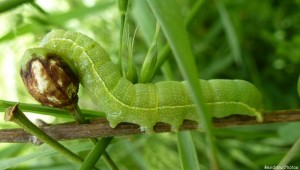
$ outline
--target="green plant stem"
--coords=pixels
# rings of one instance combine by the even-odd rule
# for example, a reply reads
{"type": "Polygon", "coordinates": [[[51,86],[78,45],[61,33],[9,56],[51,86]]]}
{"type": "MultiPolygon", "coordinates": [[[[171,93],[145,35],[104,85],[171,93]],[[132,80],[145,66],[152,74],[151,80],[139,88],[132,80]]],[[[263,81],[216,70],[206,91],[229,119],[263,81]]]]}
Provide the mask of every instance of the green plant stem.
{"type": "Polygon", "coordinates": [[[119,57],[118,64],[121,72],[123,72],[122,59],[123,43],[124,28],[125,26],[126,16],[128,4],[128,0],[118,0],[118,4],[120,15],[121,26],[120,33],[120,40],[119,57]]]}
{"type": "MultiPolygon", "coordinates": [[[[50,115],[56,117],[61,117],[68,118],[70,117],[70,113],[68,111],[52,107],[43,106],[40,104],[32,104],[22,103],[18,103],[19,109],[25,112],[29,112],[41,114],[46,115],[50,115]]],[[[98,117],[98,118],[102,116],[105,117],[105,114],[98,111],[86,110],[80,110],[82,111],[84,116],[87,117],[88,115],[89,119],[91,117],[98,117]]],[[[2,100],[0,100],[0,112],[4,112],[6,108],[11,107],[17,104],[17,102],[8,101],[2,100]]]]}
{"type": "Polygon", "coordinates": [[[70,160],[75,163],[80,164],[83,162],[83,159],[69,150],[65,147],[52,138],[43,131],[40,129],[30,121],[29,120],[24,114],[23,112],[18,109],[18,104],[14,106],[7,109],[5,113],[5,118],[4,116],[5,121],[10,121],[15,123],[22,127],[24,130],[32,134],[38,138],[43,142],[46,143],[64,155],[70,160]]]}
{"type": "MultiPolygon", "coordinates": [[[[99,160],[102,154],[105,160],[110,167],[110,168],[115,170],[118,169],[117,167],[108,154],[105,150],[109,143],[112,139],[113,138],[102,138],[99,142],[97,138],[90,138],[91,142],[95,145],[102,144],[100,143],[106,144],[107,142],[107,145],[103,146],[104,150],[103,151],[97,150],[93,150],[96,149],[97,149],[99,146],[96,148],[95,146],[93,149],[91,152],[96,152],[99,154],[95,154],[94,158],[95,160],[99,160]]],[[[80,108],[79,107],[77,103],[76,105],[69,110],[68,110],[74,118],[77,123],[81,124],[88,123],[88,122],[84,117],[82,113],[80,108]]],[[[92,162],[88,161],[90,163],[87,165],[92,166],[90,165],[93,161],[92,162]]],[[[97,161],[95,161],[93,165],[95,165],[97,161]]]]}
{"type": "Polygon", "coordinates": [[[300,150],[300,138],[298,138],[298,139],[287,153],[280,162],[277,167],[279,167],[276,169],[280,169],[281,166],[288,165],[288,164],[295,156],[299,154],[300,150]]]}
{"type": "Polygon", "coordinates": [[[80,168],[80,170],[84,170],[91,169],[96,164],[98,160],[105,151],[110,142],[113,138],[111,137],[107,138],[103,138],[99,141],[96,144],[92,150],[85,159],[83,163],[80,168]]]}
{"type": "Polygon", "coordinates": [[[76,105],[75,105],[68,110],[66,111],[70,111],[69,112],[75,120],[77,123],[82,124],[87,123],[87,122],[82,113],[77,103],[76,105]]]}
{"type": "Polygon", "coordinates": [[[185,170],[198,170],[200,169],[198,161],[197,156],[196,150],[193,141],[192,136],[190,132],[180,132],[177,134],[178,144],[178,149],[180,154],[182,169],[185,170]]]}

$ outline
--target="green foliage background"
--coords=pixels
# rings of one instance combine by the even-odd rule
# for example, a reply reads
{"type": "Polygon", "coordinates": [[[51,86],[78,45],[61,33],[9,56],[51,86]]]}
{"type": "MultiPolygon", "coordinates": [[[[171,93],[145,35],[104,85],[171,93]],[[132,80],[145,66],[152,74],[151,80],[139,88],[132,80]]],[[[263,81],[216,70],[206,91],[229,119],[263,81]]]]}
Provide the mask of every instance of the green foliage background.
{"type": "MultiPolygon", "coordinates": [[[[200,76],[204,79],[222,78],[231,79],[243,79],[252,82],[263,93],[266,110],[292,109],[299,108],[300,104],[296,86],[300,70],[300,15],[299,11],[300,1],[248,1],[244,0],[236,1],[202,1],[196,11],[192,11],[196,1],[190,0],[176,0],[185,21],[191,19],[187,26],[190,42],[200,76]]],[[[18,74],[19,61],[25,49],[37,45],[43,36],[52,29],[57,28],[79,31],[92,37],[97,41],[108,51],[115,63],[118,59],[120,23],[117,1],[87,1],[68,1],[38,1],[34,4],[23,4],[7,11],[0,11],[0,68],[0,99],[5,100],[32,103],[36,102],[27,94],[18,74]]],[[[219,151],[221,169],[261,169],[266,165],[276,165],[299,137],[300,123],[283,123],[278,124],[219,129],[215,131],[217,139],[216,145],[219,151]]],[[[140,135],[116,138],[108,148],[108,152],[120,169],[181,169],[180,160],[177,147],[178,142],[176,133],[140,135]]],[[[73,165],[46,145],[37,147],[26,144],[0,144],[0,166],[12,169],[75,169],[73,165]]],[[[144,1],[134,0],[130,2],[128,21],[129,33],[133,35],[134,29],[138,27],[134,45],[134,59],[139,71],[155,28],[155,19],[150,9],[144,1]]],[[[205,152],[206,147],[202,132],[191,132],[198,158],[200,168],[207,169],[208,165],[208,159],[205,152]]],[[[92,147],[88,140],[62,142],[84,157],[92,147]]],[[[82,108],[98,110],[81,89],[80,94],[80,104],[82,108]]],[[[169,53],[169,59],[175,79],[183,80],[171,53],[169,53]]],[[[71,121],[69,117],[63,116],[51,117],[41,117],[52,123],[71,121]]],[[[291,159],[290,165],[300,166],[300,154],[291,159]]],[[[158,43],[158,51],[166,41],[161,32],[158,43]]],[[[159,69],[153,81],[160,81],[165,79],[159,69]]],[[[12,127],[10,123],[1,122],[1,129],[12,127]]],[[[109,169],[103,161],[99,161],[98,165],[103,169],[109,169]]],[[[32,120],[38,115],[34,114],[32,120]]]]}

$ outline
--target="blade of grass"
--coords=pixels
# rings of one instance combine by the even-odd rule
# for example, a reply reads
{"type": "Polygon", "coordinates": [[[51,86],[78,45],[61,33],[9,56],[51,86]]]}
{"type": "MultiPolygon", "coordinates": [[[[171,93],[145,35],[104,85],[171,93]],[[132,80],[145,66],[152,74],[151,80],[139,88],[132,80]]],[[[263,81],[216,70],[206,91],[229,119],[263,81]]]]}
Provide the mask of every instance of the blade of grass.
{"type": "MultiPolygon", "coordinates": [[[[182,169],[188,170],[193,169],[197,170],[200,169],[200,166],[198,162],[196,151],[192,137],[190,132],[178,132],[177,135],[178,143],[177,141],[178,147],[181,163],[182,169]]],[[[163,65],[161,69],[162,69],[164,76],[167,80],[173,80],[173,74],[170,65],[169,61],[166,61],[163,65]]]]}
{"type": "Polygon", "coordinates": [[[137,25],[138,25],[139,29],[139,30],[142,34],[144,38],[143,39],[149,48],[150,45],[155,32],[155,25],[156,21],[153,15],[149,6],[146,1],[138,1],[140,0],[136,1],[132,4],[132,11],[134,20],[137,25]]]}
{"type": "Polygon", "coordinates": [[[120,16],[120,25],[121,23],[119,42],[120,40],[119,44],[120,42],[119,54],[118,63],[117,63],[119,67],[119,70],[122,72],[123,71],[122,62],[123,43],[123,39],[125,31],[124,31],[126,19],[128,3],[128,0],[118,0],[118,4],[120,16]]]}
{"type": "MultiPolygon", "coordinates": [[[[92,169],[92,167],[96,164],[98,159],[100,159],[101,155],[103,154],[104,159],[109,166],[113,168],[111,169],[117,169],[116,165],[115,164],[112,160],[109,155],[105,150],[109,143],[113,138],[102,138],[100,142],[99,142],[97,138],[90,138],[90,141],[95,145],[97,145],[98,146],[91,151],[94,155],[93,154],[94,159],[93,157],[92,161],[90,157],[89,160],[85,161],[84,159],[84,162],[82,166],[86,167],[86,169],[92,169]],[[93,153],[96,152],[98,153],[93,153]],[[95,149],[97,150],[94,150],[95,149]]],[[[87,123],[87,121],[84,117],[80,109],[77,103],[74,107],[75,108],[71,108],[68,110],[73,117],[77,123],[82,124],[87,123]]]]}
{"type": "Polygon", "coordinates": [[[201,40],[198,45],[197,43],[194,50],[195,54],[202,53],[209,47],[212,42],[216,40],[217,37],[221,34],[222,30],[222,24],[220,20],[216,21],[207,33],[201,40]]]}
{"type": "Polygon", "coordinates": [[[193,142],[192,137],[190,132],[179,132],[178,135],[178,148],[180,155],[181,159],[182,169],[187,170],[198,170],[200,169],[197,157],[196,157],[192,155],[197,155],[196,152],[195,147],[193,142]]]}
{"type": "Polygon", "coordinates": [[[279,170],[279,167],[281,167],[285,165],[289,165],[288,164],[295,156],[299,154],[300,150],[300,137],[294,144],[291,148],[283,158],[277,166],[279,170]]]}
{"type": "MultiPolygon", "coordinates": [[[[135,19],[135,20],[139,26],[140,29],[143,34],[145,41],[148,46],[150,46],[152,38],[154,34],[155,30],[155,19],[149,8],[148,4],[144,1],[136,1],[133,5],[133,11],[135,19]]],[[[158,49],[157,63],[154,72],[157,72],[161,67],[167,59],[170,51],[170,48],[168,44],[165,44],[165,45],[159,48],[158,49]]],[[[203,4],[204,0],[199,0],[194,2],[193,6],[184,21],[184,22],[187,28],[191,23],[195,17],[197,13],[201,8],[203,4]]]]}
{"type": "MultiPolygon", "coordinates": [[[[38,114],[49,115],[53,116],[58,117],[70,118],[71,117],[69,113],[66,111],[59,109],[51,107],[43,106],[39,104],[35,104],[19,103],[18,101],[19,105],[19,108],[25,112],[37,113],[38,114]]],[[[101,112],[90,110],[82,109],[83,114],[88,118],[93,117],[105,117],[105,114],[101,112]]],[[[17,102],[7,101],[3,100],[0,100],[0,112],[4,112],[6,109],[7,108],[13,106],[17,104],[17,102]]]]}
{"type": "MultiPolygon", "coordinates": [[[[126,78],[133,83],[137,83],[139,78],[138,75],[135,63],[134,62],[133,52],[135,36],[136,36],[137,28],[136,28],[134,33],[132,37],[131,37],[129,32],[129,28],[128,26],[125,30],[125,39],[124,39],[126,43],[125,43],[127,47],[127,58],[128,56],[127,63],[127,72],[126,69],[123,67],[122,62],[123,58],[121,54],[119,57],[120,70],[121,69],[123,70],[121,71],[126,78]]],[[[121,49],[119,50],[122,51],[121,49]]],[[[121,46],[119,47],[121,48],[121,46]]]]}
{"type": "Polygon", "coordinates": [[[43,142],[46,143],[58,151],[66,157],[70,161],[77,164],[81,164],[84,160],[79,156],[73,152],[69,150],[64,146],[50,136],[30,121],[21,110],[18,109],[18,105],[13,106],[15,107],[11,107],[7,109],[4,116],[4,120],[7,121],[13,122],[17,124],[23,128],[23,129],[29,133],[30,133],[39,139],[43,142]]]}
{"type": "Polygon", "coordinates": [[[225,30],[225,31],[228,41],[230,47],[233,55],[233,57],[236,63],[237,64],[241,66],[243,65],[243,62],[241,52],[239,45],[238,36],[237,38],[236,32],[232,23],[229,15],[223,3],[223,1],[219,0],[215,0],[216,5],[221,18],[222,23],[225,30]]]}
{"type": "Polygon", "coordinates": [[[188,39],[188,37],[179,8],[172,0],[167,0],[163,1],[157,0],[148,0],[148,3],[161,26],[164,33],[175,56],[176,61],[183,76],[188,82],[188,87],[192,95],[193,100],[196,104],[196,108],[199,114],[200,122],[206,132],[206,136],[209,152],[210,161],[211,169],[218,169],[218,165],[217,154],[215,146],[215,140],[212,127],[211,119],[210,115],[205,112],[206,108],[205,104],[205,99],[201,90],[198,78],[196,66],[194,61],[193,56],[188,39]]]}
{"type": "Polygon", "coordinates": [[[192,22],[194,18],[198,12],[200,8],[201,8],[205,1],[206,0],[199,0],[195,1],[192,7],[184,21],[184,22],[187,28],[188,26],[189,28],[189,26],[192,22]]]}
{"type": "Polygon", "coordinates": [[[166,62],[162,65],[161,70],[163,74],[167,81],[168,80],[174,80],[174,76],[172,72],[171,65],[169,61],[164,61],[166,62]]]}

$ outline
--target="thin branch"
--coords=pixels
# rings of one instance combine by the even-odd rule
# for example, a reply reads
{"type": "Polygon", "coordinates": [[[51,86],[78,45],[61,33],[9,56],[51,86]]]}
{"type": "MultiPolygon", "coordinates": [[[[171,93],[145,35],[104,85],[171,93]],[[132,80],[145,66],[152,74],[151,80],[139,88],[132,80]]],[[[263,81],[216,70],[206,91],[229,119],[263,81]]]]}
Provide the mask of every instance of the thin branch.
{"type": "MultiPolygon", "coordinates": [[[[145,133],[140,131],[140,127],[137,125],[129,123],[123,123],[119,124],[116,128],[110,128],[109,123],[106,119],[102,118],[100,119],[96,119],[90,120],[89,124],[79,124],[72,122],[61,124],[46,125],[40,128],[43,130],[53,138],[57,140],[70,140],[88,138],[108,137],[117,136],[131,135],[145,133]]],[[[300,110],[287,110],[283,111],[264,112],[264,121],[260,123],[256,121],[255,117],[236,115],[224,118],[216,119],[213,120],[214,127],[219,128],[238,126],[250,125],[263,124],[276,123],[291,122],[300,121],[300,110]]],[[[2,129],[0,132],[0,143],[29,143],[38,144],[35,137],[29,134],[21,129],[2,129]]],[[[203,130],[198,128],[198,124],[193,121],[185,120],[179,131],[194,130],[203,130]]],[[[170,132],[171,130],[170,125],[163,123],[157,123],[154,129],[155,133],[170,132]]]]}

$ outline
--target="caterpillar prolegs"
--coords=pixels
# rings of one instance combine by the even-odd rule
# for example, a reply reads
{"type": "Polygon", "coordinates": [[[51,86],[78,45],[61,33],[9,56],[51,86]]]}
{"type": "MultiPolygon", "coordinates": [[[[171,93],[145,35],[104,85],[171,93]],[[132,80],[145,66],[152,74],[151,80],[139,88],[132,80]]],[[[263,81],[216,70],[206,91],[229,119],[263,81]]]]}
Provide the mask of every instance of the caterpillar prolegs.
{"type": "MultiPolygon", "coordinates": [[[[69,65],[78,78],[80,82],[86,90],[94,103],[107,115],[111,127],[115,127],[122,122],[128,122],[138,124],[143,129],[151,131],[154,125],[158,122],[164,122],[170,124],[174,129],[178,129],[185,118],[199,122],[199,118],[187,88],[186,82],[168,81],[164,81],[153,84],[133,84],[121,75],[116,65],[114,65],[106,51],[96,42],[92,39],[80,33],[60,30],[53,30],[45,36],[39,48],[28,49],[25,54],[24,58],[36,57],[55,56],[59,57],[69,65]]],[[[248,82],[241,80],[225,80],[220,79],[216,80],[199,80],[203,92],[206,99],[206,103],[209,113],[218,118],[225,117],[234,114],[256,116],[257,120],[261,121],[262,117],[260,113],[262,109],[262,97],[256,87],[248,82]]]]}

